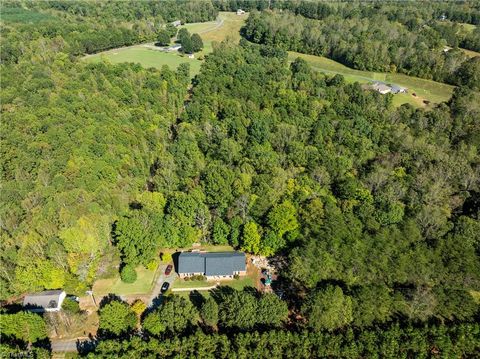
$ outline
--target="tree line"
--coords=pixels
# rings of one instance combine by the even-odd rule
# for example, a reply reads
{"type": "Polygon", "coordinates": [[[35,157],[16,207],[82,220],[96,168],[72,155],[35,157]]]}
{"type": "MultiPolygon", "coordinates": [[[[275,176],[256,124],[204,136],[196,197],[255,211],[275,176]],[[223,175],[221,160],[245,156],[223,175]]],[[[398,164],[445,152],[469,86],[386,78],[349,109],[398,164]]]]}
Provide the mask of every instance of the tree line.
{"type": "Polygon", "coordinates": [[[286,12],[257,12],[250,15],[243,30],[244,37],[253,42],[280,47],[289,50],[327,57],[353,68],[361,70],[385,72],[395,72],[457,85],[465,85],[478,90],[478,76],[472,76],[472,73],[480,73],[480,61],[478,57],[469,59],[460,49],[444,51],[447,42],[435,27],[425,25],[413,30],[400,23],[391,21],[385,15],[375,14],[369,17],[344,18],[333,15],[320,20],[312,20],[286,12]]]}
{"type": "Polygon", "coordinates": [[[47,57],[50,52],[65,52],[73,57],[86,54],[91,54],[114,48],[132,45],[148,41],[155,41],[166,24],[178,20],[184,23],[212,21],[217,17],[218,13],[213,7],[210,1],[177,0],[168,2],[168,6],[160,2],[135,1],[124,3],[113,1],[94,3],[90,1],[76,1],[16,2],[2,3],[2,8],[14,10],[20,8],[25,13],[24,20],[4,21],[1,25],[3,35],[0,43],[2,50],[0,57],[2,63],[18,63],[22,57],[29,58],[47,57]],[[33,23],[29,21],[29,14],[45,15],[37,22],[33,23]]]}

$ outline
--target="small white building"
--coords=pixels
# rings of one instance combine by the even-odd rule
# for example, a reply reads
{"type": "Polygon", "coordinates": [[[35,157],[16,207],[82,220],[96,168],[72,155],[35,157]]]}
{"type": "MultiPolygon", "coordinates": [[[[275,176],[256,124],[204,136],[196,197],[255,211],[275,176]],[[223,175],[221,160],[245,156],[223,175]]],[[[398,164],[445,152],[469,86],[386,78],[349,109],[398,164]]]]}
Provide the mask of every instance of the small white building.
{"type": "Polygon", "coordinates": [[[176,27],[181,26],[182,22],[181,24],[181,20],[177,20],[172,22],[171,21],[171,25],[175,26],[176,27]]]}
{"type": "Polygon", "coordinates": [[[61,290],[51,290],[49,291],[40,292],[26,295],[23,301],[23,307],[28,310],[34,312],[56,312],[60,311],[63,302],[66,296],[65,291],[61,290]]]}
{"type": "Polygon", "coordinates": [[[391,87],[383,83],[379,82],[375,82],[372,86],[372,89],[382,94],[386,94],[391,92],[391,87]]]}
{"type": "Polygon", "coordinates": [[[188,57],[190,59],[194,59],[195,58],[194,54],[189,54],[188,57]]]}
{"type": "Polygon", "coordinates": [[[245,11],[241,9],[238,9],[236,12],[237,15],[244,15],[245,13],[245,11]]]}
{"type": "Polygon", "coordinates": [[[177,44],[164,48],[165,51],[170,52],[176,52],[180,50],[181,49],[181,45],[180,44],[177,44]]]}

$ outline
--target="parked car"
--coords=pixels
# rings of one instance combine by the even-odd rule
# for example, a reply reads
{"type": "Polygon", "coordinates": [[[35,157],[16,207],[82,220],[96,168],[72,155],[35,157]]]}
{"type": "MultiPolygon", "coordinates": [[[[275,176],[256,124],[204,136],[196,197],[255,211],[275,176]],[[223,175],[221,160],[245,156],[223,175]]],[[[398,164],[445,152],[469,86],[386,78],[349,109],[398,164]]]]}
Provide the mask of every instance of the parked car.
{"type": "Polygon", "coordinates": [[[161,291],[162,293],[167,291],[170,285],[170,283],[168,282],[164,282],[161,288],[161,291]]]}
{"type": "Polygon", "coordinates": [[[170,275],[171,271],[172,271],[173,267],[172,265],[168,265],[166,268],[165,273],[165,275],[170,275]]]}

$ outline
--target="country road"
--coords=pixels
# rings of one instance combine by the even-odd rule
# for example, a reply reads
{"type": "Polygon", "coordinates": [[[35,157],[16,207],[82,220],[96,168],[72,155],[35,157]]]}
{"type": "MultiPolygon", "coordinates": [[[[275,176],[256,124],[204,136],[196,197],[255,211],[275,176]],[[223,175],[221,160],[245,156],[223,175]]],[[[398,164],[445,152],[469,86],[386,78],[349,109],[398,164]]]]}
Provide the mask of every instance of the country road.
{"type": "Polygon", "coordinates": [[[77,342],[79,341],[89,339],[86,337],[84,338],[80,338],[65,340],[52,341],[51,344],[52,352],[77,352],[77,342]]]}

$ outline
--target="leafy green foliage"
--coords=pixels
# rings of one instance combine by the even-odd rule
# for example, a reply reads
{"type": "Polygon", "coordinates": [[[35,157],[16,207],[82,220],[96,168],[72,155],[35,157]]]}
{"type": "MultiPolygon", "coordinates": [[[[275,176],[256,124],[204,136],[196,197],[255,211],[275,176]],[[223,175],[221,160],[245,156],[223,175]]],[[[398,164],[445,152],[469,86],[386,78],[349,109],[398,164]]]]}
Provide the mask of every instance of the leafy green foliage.
{"type": "Polygon", "coordinates": [[[22,312],[24,311],[13,314],[1,314],[0,327],[0,333],[4,336],[12,336],[26,343],[33,343],[39,340],[47,338],[47,331],[45,321],[40,315],[28,312],[22,312]]]}
{"type": "Polygon", "coordinates": [[[204,324],[209,326],[212,327],[216,327],[218,323],[219,317],[219,307],[215,300],[211,297],[208,297],[202,305],[200,311],[200,315],[202,320],[204,324]]]}
{"type": "Polygon", "coordinates": [[[279,326],[287,318],[288,310],[285,302],[281,301],[275,294],[264,294],[258,300],[251,292],[245,291],[233,291],[230,293],[226,293],[222,295],[219,306],[219,324],[224,328],[246,330],[252,329],[257,325],[263,325],[267,327],[279,326]]]}
{"type": "Polygon", "coordinates": [[[113,300],[99,310],[99,329],[103,330],[104,332],[118,336],[122,334],[129,333],[135,326],[137,322],[136,314],[127,303],[116,300],[113,300]]]}
{"type": "Polygon", "coordinates": [[[344,294],[341,288],[337,286],[332,286],[330,285],[325,288],[312,293],[310,297],[302,307],[302,311],[309,319],[308,324],[311,329],[318,331],[324,329],[329,330],[333,330],[341,328],[349,324],[353,320],[352,307],[352,301],[350,297],[344,294]]]}
{"type": "MultiPolygon", "coordinates": [[[[477,78],[468,81],[468,77],[478,72],[476,59],[469,59],[461,50],[442,51],[447,42],[452,46],[458,46],[459,40],[457,36],[459,29],[447,24],[430,20],[430,26],[410,23],[410,19],[419,22],[419,18],[404,19],[399,5],[397,14],[386,9],[386,14],[382,14],[382,10],[365,14],[360,11],[345,14],[340,12],[332,11],[320,21],[310,19],[287,12],[270,12],[254,13],[248,18],[244,33],[248,40],[258,43],[279,46],[289,50],[324,56],[340,62],[350,67],[361,70],[384,72],[399,72],[414,76],[460,85],[466,85],[473,89],[477,89],[477,78]]],[[[309,17],[316,19],[319,17],[313,14],[309,17]]]]}
{"type": "Polygon", "coordinates": [[[479,350],[478,337],[479,323],[470,324],[434,325],[416,327],[393,325],[385,327],[364,329],[357,331],[349,330],[336,333],[322,332],[305,332],[275,331],[244,333],[235,333],[230,336],[220,334],[206,335],[199,331],[192,335],[179,340],[178,338],[141,340],[140,338],[134,338],[120,342],[108,341],[100,342],[95,349],[95,357],[100,358],[117,357],[126,353],[130,356],[141,357],[156,355],[166,358],[175,358],[179,356],[198,357],[228,357],[248,356],[259,358],[327,358],[338,357],[367,358],[380,356],[388,358],[409,357],[428,357],[432,355],[432,347],[440,355],[448,357],[475,357],[479,350]]]}
{"type": "Polygon", "coordinates": [[[132,265],[128,264],[121,269],[120,274],[121,280],[126,283],[131,283],[135,282],[137,278],[137,274],[134,267],[132,265]]]}
{"type": "Polygon", "coordinates": [[[158,33],[157,37],[157,41],[160,46],[167,46],[170,44],[171,38],[170,33],[166,30],[160,30],[158,33]]]}
{"type": "Polygon", "coordinates": [[[160,308],[148,314],[143,320],[142,325],[145,330],[151,334],[157,336],[165,332],[172,334],[179,334],[186,330],[190,326],[194,324],[198,321],[198,312],[191,302],[182,297],[176,296],[168,297],[160,307],[160,308]]]}

